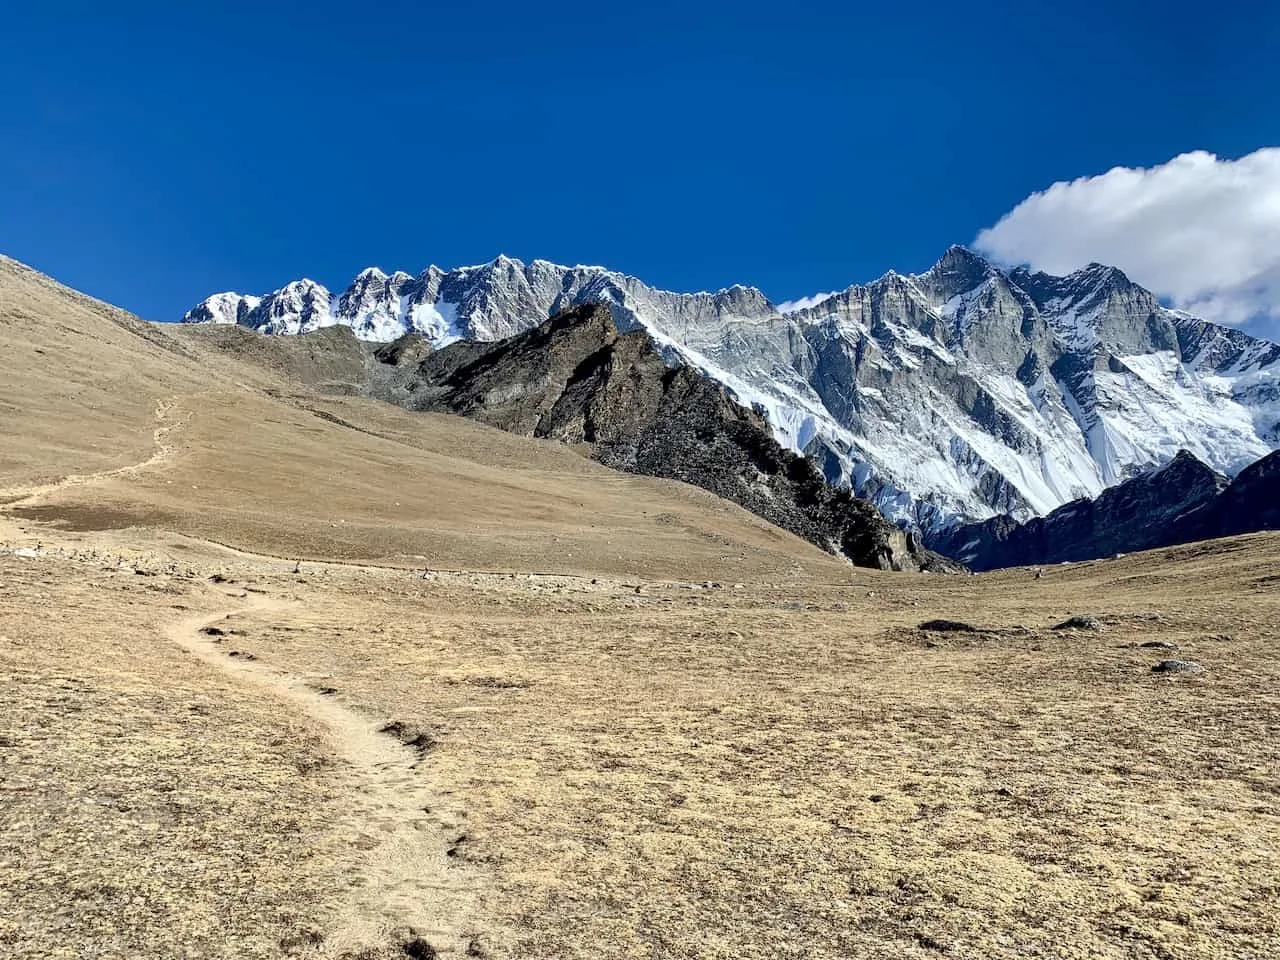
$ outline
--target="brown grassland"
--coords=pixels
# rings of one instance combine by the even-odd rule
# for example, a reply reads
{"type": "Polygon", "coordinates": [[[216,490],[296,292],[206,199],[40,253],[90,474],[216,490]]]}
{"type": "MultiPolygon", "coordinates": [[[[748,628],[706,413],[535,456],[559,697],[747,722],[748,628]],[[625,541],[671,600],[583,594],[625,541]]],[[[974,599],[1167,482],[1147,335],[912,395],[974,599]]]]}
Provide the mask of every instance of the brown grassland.
{"type": "Polygon", "coordinates": [[[858,571],[698,489],[610,472],[565,447],[515,438],[456,418],[418,415],[315,388],[343,372],[298,346],[222,348],[217,331],[156,329],[0,259],[0,956],[20,958],[320,957],[967,958],[1275,958],[1280,944],[1280,535],[1256,535],[1047,570],[950,577],[858,571]],[[1196,661],[1202,672],[1159,675],[1151,667],[1169,656],[1196,661]],[[932,617],[966,621],[974,633],[921,631],[932,617]],[[1096,616],[1098,629],[1049,629],[1074,614],[1096,616]]]}

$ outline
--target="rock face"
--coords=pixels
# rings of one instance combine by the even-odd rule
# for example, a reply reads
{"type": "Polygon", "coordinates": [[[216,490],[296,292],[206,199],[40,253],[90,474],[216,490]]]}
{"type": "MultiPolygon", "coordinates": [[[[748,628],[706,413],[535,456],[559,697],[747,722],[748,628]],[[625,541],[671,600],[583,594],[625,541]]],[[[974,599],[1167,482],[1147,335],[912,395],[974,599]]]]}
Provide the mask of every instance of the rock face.
{"type": "Polygon", "coordinates": [[[1003,567],[1085,560],[1206,539],[1280,528],[1280,452],[1272,454],[1245,469],[1231,482],[1185,451],[1180,451],[1168,465],[1110,488],[1094,500],[1083,499],[1021,525],[1007,516],[947,530],[931,538],[928,545],[978,571],[1003,567]]]}
{"type": "Polygon", "coordinates": [[[187,313],[188,322],[234,323],[271,333],[298,333],[333,325],[349,326],[360,339],[387,343],[414,333],[436,348],[461,340],[493,341],[530,329],[564,308],[595,302],[607,306],[619,331],[646,330],[667,359],[678,359],[724,384],[739,402],[762,413],[780,444],[815,457],[828,480],[870,498],[895,522],[928,531],[1003,514],[1025,521],[1149,471],[1185,448],[1216,471],[1230,476],[1280,445],[1280,346],[1161,307],[1156,297],[1113,268],[1095,264],[1064,277],[998,268],[964,247],[952,247],[929,271],[909,276],[892,272],[869,284],[779,307],[754,288],[737,286],[715,293],[675,294],[599,267],[567,267],[500,257],[485,265],[444,271],[432,266],[418,275],[366,270],[340,295],[304,279],[263,297],[217,294],[187,313]]]}
{"type": "Polygon", "coordinates": [[[1264,458],[1240,472],[1218,497],[1181,517],[1171,533],[1168,543],[1180,543],[1268,530],[1280,530],[1280,451],[1264,458]]]}
{"type": "Polygon", "coordinates": [[[535,328],[496,343],[457,342],[405,366],[401,349],[380,352],[383,362],[393,367],[380,390],[415,409],[459,413],[514,433],[589,445],[598,461],[624,471],[679,480],[702,487],[858,565],[893,570],[949,569],[955,566],[921,547],[916,536],[893,526],[869,503],[828,485],[813,462],[778,445],[761,415],[737,404],[720,384],[689,367],[670,367],[645,331],[619,332],[609,310],[601,305],[567,309],[535,328]]]}

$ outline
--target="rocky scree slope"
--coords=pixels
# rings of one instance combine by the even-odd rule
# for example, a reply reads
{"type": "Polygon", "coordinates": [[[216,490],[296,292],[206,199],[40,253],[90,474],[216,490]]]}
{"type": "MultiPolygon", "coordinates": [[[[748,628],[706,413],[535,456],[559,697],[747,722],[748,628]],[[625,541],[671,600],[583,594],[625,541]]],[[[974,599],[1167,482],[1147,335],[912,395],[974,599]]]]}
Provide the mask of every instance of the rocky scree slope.
{"type": "Polygon", "coordinates": [[[598,461],[624,471],[684,481],[708,490],[809,541],[860,566],[898,570],[952,570],[959,566],[921,547],[916,535],[893,526],[873,505],[827,483],[812,461],[778,445],[761,415],[736,403],[719,383],[687,366],[670,366],[644,330],[620,334],[607,307],[590,305],[565,310],[537,327],[495,343],[461,341],[429,353],[416,337],[404,337],[374,354],[386,368],[374,387],[375,394],[418,410],[457,413],[518,434],[588,445],[598,461]]]}
{"type": "Polygon", "coordinates": [[[1242,471],[1231,482],[1186,451],[1180,451],[1169,464],[1105,490],[1096,500],[1082,499],[1022,524],[1006,516],[952,528],[932,538],[930,546],[978,571],[1017,566],[1087,560],[1200,540],[1280,528],[1280,452],[1273,453],[1242,471]]]}
{"type": "Polygon", "coordinates": [[[494,341],[528,329],[569,306],[604,303],[620,331],[647,330],[664,356],[689,364],[725,385],[739,402],[762,413],[780,444],[815,457],[828,480],[870,498],[895,522],[929,531],[1005,513],[1024,521],[1164,464],[1183,448],[1222,474],[1232,475],[1280,445],[1280,346],[1167,309],[1117,269],[1095,264],[1065,277],[999,268],[964,247],[952,247],[930,270],[914,275],[893,274],[794,306],[773,304],[755,288],[736,286],[715,293],[675,294],[599,267],[563,267],[539,259],[527,264],[508,258],[446,272],[433,266],[417,276],[367,269],[337,296],[311,280],[296,281],[264,297],[218,293],[187,313],[188,323],[234,323],[269,333],[298,333],[333,325],[349,326],[361,340],[388,342],[416,332],[437,348],[461,340],[494,341]]]}

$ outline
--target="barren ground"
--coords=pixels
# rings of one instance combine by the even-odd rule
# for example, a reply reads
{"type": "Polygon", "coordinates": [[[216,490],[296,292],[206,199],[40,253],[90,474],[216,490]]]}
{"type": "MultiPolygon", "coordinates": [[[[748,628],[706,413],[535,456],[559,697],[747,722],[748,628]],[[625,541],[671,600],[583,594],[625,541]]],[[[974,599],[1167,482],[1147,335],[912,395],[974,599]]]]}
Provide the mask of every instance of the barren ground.
{"type": "Polygon", "coordinates": [[[323,957],[853,957],[1274,958],[1280,927],[1280,535],[1262,535],[1044,570],[949,578],[856,571],[694,489],[611,473],[560,447],[521,440],[448,418],[417,416],[283,382],[279,373],[149,329],[3,262],[0,269],[0,731],[0,954],[22,958],[323,957]],[[1199,673],[1155,674],[1151,667],[1171,656],[1200,663],[1199,673]],[[976,632],[920,631],[933,617],[968,622],[976,632]],[[1097,617],[1098,629],[1050,630],[1076,613],[1097,617]]]}

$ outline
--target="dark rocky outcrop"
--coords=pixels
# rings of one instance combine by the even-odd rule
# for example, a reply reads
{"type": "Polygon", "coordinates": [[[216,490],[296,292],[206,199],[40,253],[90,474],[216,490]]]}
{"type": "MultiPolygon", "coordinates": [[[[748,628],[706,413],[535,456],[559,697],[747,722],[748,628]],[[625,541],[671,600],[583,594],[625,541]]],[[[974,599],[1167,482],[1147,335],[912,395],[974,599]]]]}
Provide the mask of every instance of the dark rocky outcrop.
{"type": "Polygon", "coordinates": [[[929,546],[979,571],[1005,567],[1087,560],[1200,540],[1280,528],[1280,452],[1269,455],[1241,472],[1231,483],[1186,451],[1180,451],[1167,465],[1106,490],[1095,500],[1078,500],[1022,525],[1006,516],[953,528],[930,539],[929,546]]]}
{"type": "Polygon", "coordinates": [[[1219,496],[1180,517],[1165,545],[1261,531],[1280,529],[1280,451],[1276,451],[1241,471],[1219,496]]]}
{"type": "MultiPolygon", "coordinates": [[[[690,367],[669,367],[645,331],[620,334],[607,307],[588,305],[565,310],[536,328],[495,343],[460,341],[423,357],[411,370],[399,367],[391,378],[412,409],[458,413],[514,433],[588,445],[594,457],[606,465],[629,472],[684,481],[739,504],[759,516],[861,566],[900,570],[946,570],[958,566],[922,548],[916,537],[895,527],[870,503],[828,485],[814,462],[780,447],[761,415],[736,403],[721,385],[690,367]]],[[[398,364],[401,354],[394,350],[383,359],[398,364]]]]}

